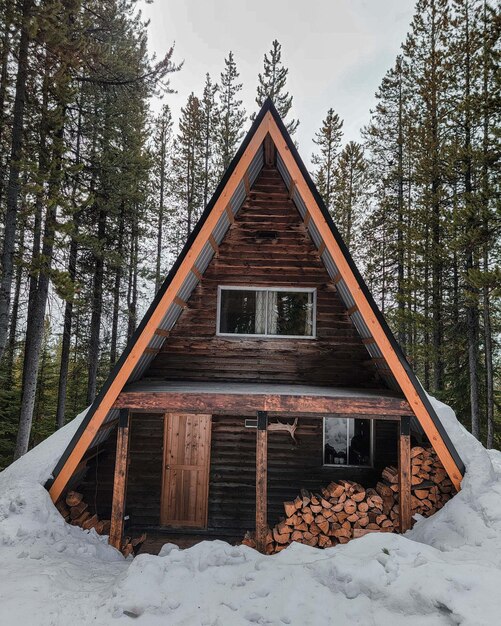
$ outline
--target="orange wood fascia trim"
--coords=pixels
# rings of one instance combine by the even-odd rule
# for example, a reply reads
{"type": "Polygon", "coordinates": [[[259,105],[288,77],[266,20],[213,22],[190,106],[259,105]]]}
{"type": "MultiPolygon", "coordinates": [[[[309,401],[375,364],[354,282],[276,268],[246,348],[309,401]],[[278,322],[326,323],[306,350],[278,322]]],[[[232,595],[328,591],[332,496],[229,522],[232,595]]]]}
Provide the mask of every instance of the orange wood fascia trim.
{"type": "Polygon", "coordinates": [[[270,134],[291,176],[296,182],[296,186],[306,205],[308,214],[314,221],[327,248],[333,257],[340,274],[342,275],[361,314],[369,328],[408,402],[422,426],[431,444],[437,453],[455,487],[459,490],[462,477],[460,472],[442,439],[425,406],[400,361],[382,327],[362,291],[354,274],[351,269],[313,195],[288,147],[286,142],[273,118],[269,126],[270,134]]]}
{"type": "Polygon", "coordinates": [[[108,389],[104,397],[68,458],[65,464],[55,479],[49,492],[53,502],[57,501],[85,452],[92,441],[98,430],[151,339],[155,331],[160,325],[165,313],[177,294],[186,276],[191,270],[203,247],[208,240],[214,228],[247,170],[269,129],[272,117],[269,111],[264,117],[228,180],[226,185],[202,227],[191,247],[185,256],[178,270],[127,357],[122,367],[108,389]]]}

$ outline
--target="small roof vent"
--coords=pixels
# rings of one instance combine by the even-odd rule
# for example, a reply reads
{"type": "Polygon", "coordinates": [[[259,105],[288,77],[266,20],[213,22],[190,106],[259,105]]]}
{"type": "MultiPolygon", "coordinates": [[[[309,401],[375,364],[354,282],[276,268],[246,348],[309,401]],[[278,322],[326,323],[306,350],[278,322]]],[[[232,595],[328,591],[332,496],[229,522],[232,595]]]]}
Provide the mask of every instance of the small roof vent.
{"type": "Polygon", "coordinates": [[[273,230],[261,230],[256,232],[256,240],[259,241],[267,240],[268,241],[276,241],[278,238],[278,232],[273,230]]]}

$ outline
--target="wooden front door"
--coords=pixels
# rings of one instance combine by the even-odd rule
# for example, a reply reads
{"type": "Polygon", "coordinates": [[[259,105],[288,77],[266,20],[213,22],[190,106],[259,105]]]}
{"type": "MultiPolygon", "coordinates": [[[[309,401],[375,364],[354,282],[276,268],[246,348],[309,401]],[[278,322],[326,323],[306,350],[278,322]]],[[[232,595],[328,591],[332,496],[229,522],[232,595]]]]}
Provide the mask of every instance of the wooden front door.
{"type": "Polygon", "coordinates": [[[189,414],[169,413],[164,416],[164,463],[160,521],[163,526],[180,527],[205,528],[207,524],[208,494],[210,461],[211,429],[211,415],[203,414],[189,414]]]}

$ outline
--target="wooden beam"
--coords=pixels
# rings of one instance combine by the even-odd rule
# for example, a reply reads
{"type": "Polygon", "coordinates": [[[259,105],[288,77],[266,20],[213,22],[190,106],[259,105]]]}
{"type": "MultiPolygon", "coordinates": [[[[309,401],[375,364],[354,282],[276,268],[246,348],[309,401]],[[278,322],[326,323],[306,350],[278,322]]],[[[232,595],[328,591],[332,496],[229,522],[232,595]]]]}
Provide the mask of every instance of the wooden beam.
{"type": "Polygon", "coordinates": [[[389,338],[361,288],[356,276],[343,252],[318,204],[284,138],[274,119],[270,115],[269,131],[277,149],[291,177],[295,179],[298,190],[307,208],[307,214],[304,221],[307,225],[307,217],[311,216],[350,292],[363,318],[375,339],[380,350],[386,358],[394,376],[423,428],[431,444],[439,457],[456,489],[460,489],[462,475],[440,434],[422,399],[399,357],[393,348],[389,338]]]}
{"type": "Polygon", "coordinates": [[[191,271],[198,280],[199,281],[201,281],[203,276],[202,274],[194,264],[193,267],[192,266],[191,271]]]}
{"type": "Polygon", "coordinates": [[[233,212],[230,204],[227,204],[225,211],[229,220],[230,224],[234,224],[235,220],[235,216],[233,212]]]}
{"type": "Polygon", "coordinates": [[[332,283],[333,281],[334,285],[337,285],[343,278],[343,276],[339,273],[332,279],[332,283]]]}
{"type": "Polygon", "coordinates": [[[338,414],[375,416],[397,419],[402,415],[412,415],[412,411],[405,400],[391,397],[372,398],[351,396],[331,397],[327,396],[245,393],[175,392],[136,391],[138,392],[122,392],[114,404],[114,408],[146,409],[154,411],[177,411],[206,413],[240,411],[254,412],[258,410],[282,413],[338,414]]]}
{"type": "Polygon", "coordinates": [[[245,172],[244,177],[243,177],[246,195],[247,196],[249,196],[250,192],[250,183],[248,175],[248,172],[245,172]]]}
{"type": "Polygon", "coordinates": [[[347,314],[350,316],[354,313],[359,310],[357,305],[355,304],[347,309],[347,314]]]}
{"type": "Polygon", "coordinates": [[[376,342],[374,338],[373,337],[370,337],[366,338],[362,338],[362,343],[365,345],[375,344],[376,342]]]}
{"type": "Polygon", "coordinates": [[[165,329],[158,328],[155,330],[155,334],[162,337],[167,337],[170,335],[170,331],[165,329]]]}
{"type": "Polygon", "coordinates": [[[187,307],[187,302],[183,300],[183,299],[176,295],[173,299],[173,302],[180,307],[184,309],[185,308],[187,307]]]}
{"type": "Polygon", "coordinates": [[[400,527],[400,532],[403,533],[411,528],[411,466],[410,423],[410,418],[403,415],[400,421],[399,444],[399,505],[400,527]]]}
{"type": "Polygon", "coordinates": [[[128,409],[125,408],[120,410],[117,438],[115,466],[113,488],[113,492],[110,533],[109,538],[109,543],[117,549],[121,548],[123,533],[127,476],[129,437],[129,424],[130,418],[128,409]]]}
{"type": "Polygon", "coordinates": [[[190,271],[222,214],[266,136],[272,119],[271,114],[267,112],[234,169],[225,186],[191,246],[184,257],[175,275],[163,293],[159,302],[144,326],[132,349],[128,353],[120,370],[110,384],[103,398],[94,411],[93,415],[55,479],[49,491],[53,503],[58,500],[84,454],[104,420],[137,363],[145,348],[150,342],[156,328],[160,326],[166,312],[190,271]]]}
{"type": "Polygon", "coordinates": [[[273,166],[275,163],[275,147],[271,138],[269,134],[267,134],[264,140],[264,161],[267,166],[273,166]]]}
{"type": "Polygon", "coordinates": [[[257,418],[256,443],[256,549],[264,554],[266,546],[266,537],[268,529],[267,513],[267,435],[268,417],[266,411],[257,411],[257,418]]]}
{"type": "Polygon", "coordinates": [[[212,247],[215,254],[216,255],[218,254],[219,248],[219,247],[212,233],[211,232],[208,239],[211,246],[212,247]]]}
{"type": "Polygon", "coordinates": [[[144,351],[145,354],[153,355],[157,355],[160,351],[160,349],[159,348],[155,348],[147,347],[144,351]]]}
{"type": "Polygon", "coordinates": [[[326,247],[326,245],[324,241],[322,240],[318,249],[318,253],[320,257],[321,257],[326,247]]]}
{"type": "Polygon", "coordinates": [[[288,192],[289,199],[292,199],[296,188],[296,184],[294,179],[291,179],[290,186],[288,192]]]}

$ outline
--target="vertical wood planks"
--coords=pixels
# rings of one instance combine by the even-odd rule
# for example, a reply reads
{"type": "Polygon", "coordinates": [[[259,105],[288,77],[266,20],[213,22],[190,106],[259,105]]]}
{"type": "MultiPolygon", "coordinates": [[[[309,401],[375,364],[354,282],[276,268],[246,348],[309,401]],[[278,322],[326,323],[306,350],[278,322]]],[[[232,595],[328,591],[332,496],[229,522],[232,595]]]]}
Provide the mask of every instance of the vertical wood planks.
{"type": "Polygon", "coordinates": [[[399,448],[399,499],[400,531],[402,534],[411,528],[411,462],[410,455],[411,451],[410,438],[410,416],[402,416],[400,423],[399,448]]]}
{"type": "Polygon", "coordinates": [[[126,489],[127,479],[128,453],[129,443],[129,427],[130,417],[128,409],[121,409],[120,414],[118,427],[116,453],[111,520],[109,543],[120,550],[123,533],[126,489]]]}
{"type": "Polygon", "coordinates": [[[264,552],[266,547],[266,536],[268,527],[267,518],[267,449],[268,443],[267,439],[268,431],[267,433],[268,419],[267,412],[258,410],[257,415],[258,422],[256,434],[256,547],[260,552],[264,552]]]}
{"type": "Polygon", "coordinates": [[[209,471],[210,467],[211,431],[211,414],[189,414],[169,413],[165,415],[164,440],[164,461],[160,521],[161,525],[179,527],[205,528],[207,524],[209,471]]]}

